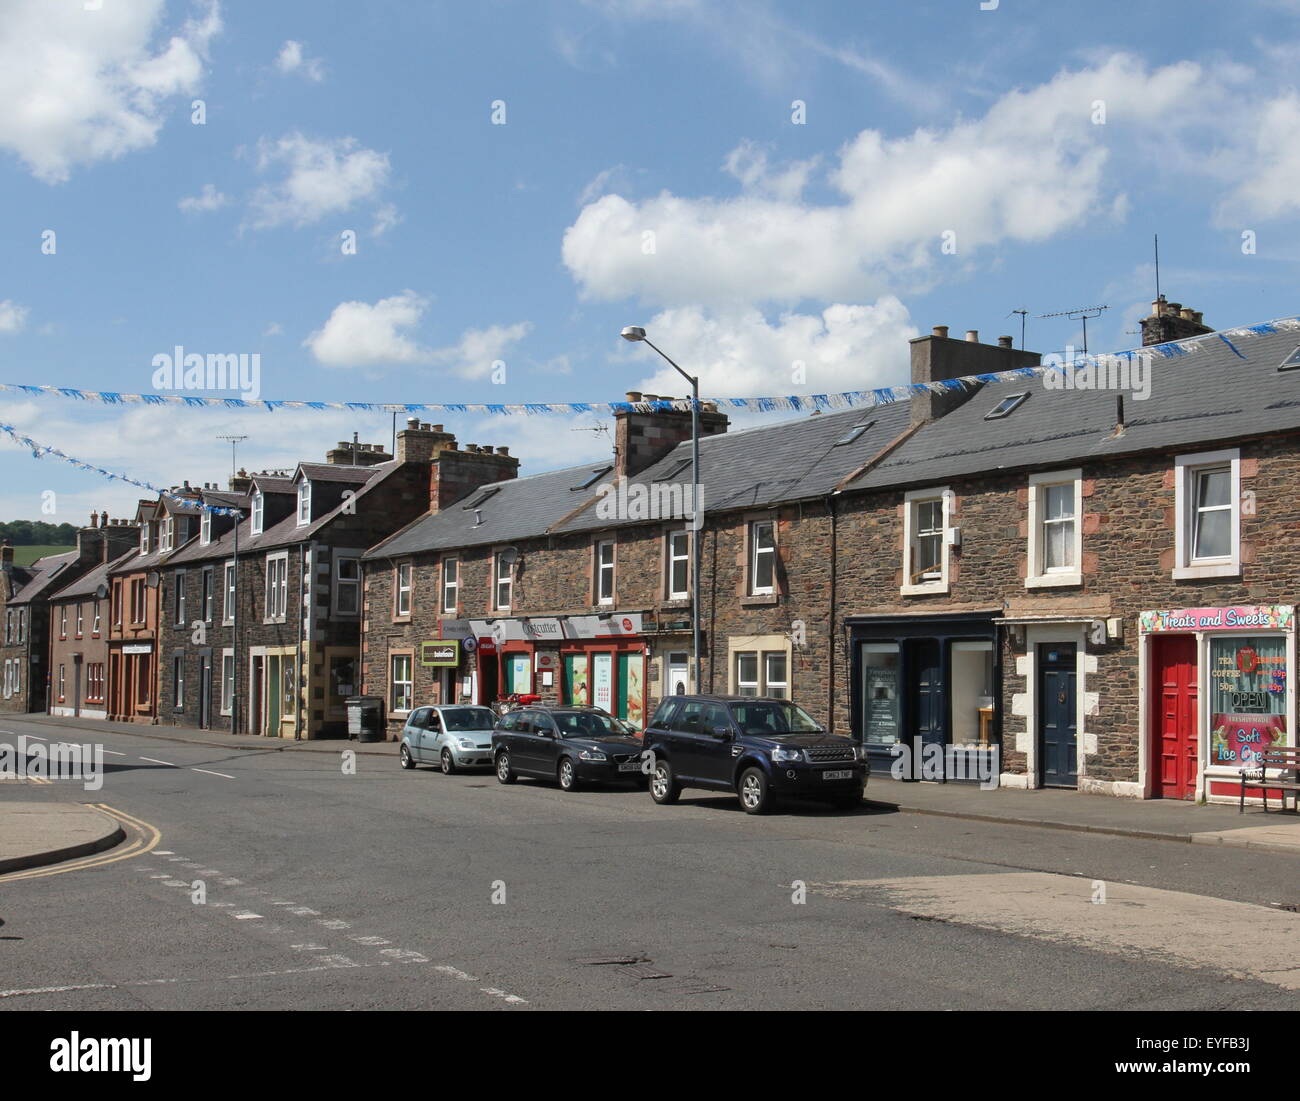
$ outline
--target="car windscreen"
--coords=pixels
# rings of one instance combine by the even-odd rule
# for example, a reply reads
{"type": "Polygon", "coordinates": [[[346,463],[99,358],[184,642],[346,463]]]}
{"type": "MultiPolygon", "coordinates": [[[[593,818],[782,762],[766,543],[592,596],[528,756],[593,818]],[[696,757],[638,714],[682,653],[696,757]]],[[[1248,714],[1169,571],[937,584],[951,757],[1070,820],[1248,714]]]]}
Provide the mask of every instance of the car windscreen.
{"type": "Polygon", "coordinates": [[[551,716],[557,724],[562,737],[603,737],[611,735],[620,735],[625,733],[610,716],[587,712],[552,712],[551,716]]]}
{"type": "Polygon", "coordinates": [[[441,713],[445,725],[448,730],[458,731],[475,730],[490,730],[494,725],[495,715],[487,708],[468,708],[460,708],[444,709],[441,713]]]}
{"type": "Polygon", "coordinates": [[[800,707],[792,703],[781,703],[769,701],[757,701],[753,703],[733,704],[731,710],[737,724],[743,733],[757,735],[819,732],[823,728],[800,707]]]}

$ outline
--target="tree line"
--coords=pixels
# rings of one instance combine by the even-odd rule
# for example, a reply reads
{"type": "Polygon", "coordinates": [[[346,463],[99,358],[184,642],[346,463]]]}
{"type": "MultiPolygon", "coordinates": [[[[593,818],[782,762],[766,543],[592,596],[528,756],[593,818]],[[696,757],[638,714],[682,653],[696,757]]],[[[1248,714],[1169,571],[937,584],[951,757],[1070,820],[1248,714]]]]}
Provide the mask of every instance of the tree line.
{"type": "Polygon", "coordinates": [[[70,523],[52,524],[41,521],[16,520],[14,521],[0,521],[0,542],[7,538],[10,543],[16,546],[47,545],[72,545],[76,543],[78,527],[70,523]]]}

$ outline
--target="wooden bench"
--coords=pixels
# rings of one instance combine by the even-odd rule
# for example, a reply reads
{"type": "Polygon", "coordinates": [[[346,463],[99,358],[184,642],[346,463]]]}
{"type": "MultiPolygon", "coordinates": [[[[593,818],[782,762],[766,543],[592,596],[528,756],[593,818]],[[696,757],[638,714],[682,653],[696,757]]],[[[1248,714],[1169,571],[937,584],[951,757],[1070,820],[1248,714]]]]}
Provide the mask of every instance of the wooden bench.
{"type": "Polygon", "coordinates": [[[1274,747],[1263,752],[1257,766],[1241,769],[1241,792],[1239,813],[1243,813],[1247,786],[1260,788],[1263,796],[1265,814],[1268,810],[1268,791],[1273,790],[1279,792],[1283,812],[1285,809],[1285,798],[1288,791],[1294,793],[1294,810],[1300,810],[1300,748],[1274,747]],[[1268,773],[1270,769],[1276,773],[1275,777],[1269,778],[1268,773]]]}

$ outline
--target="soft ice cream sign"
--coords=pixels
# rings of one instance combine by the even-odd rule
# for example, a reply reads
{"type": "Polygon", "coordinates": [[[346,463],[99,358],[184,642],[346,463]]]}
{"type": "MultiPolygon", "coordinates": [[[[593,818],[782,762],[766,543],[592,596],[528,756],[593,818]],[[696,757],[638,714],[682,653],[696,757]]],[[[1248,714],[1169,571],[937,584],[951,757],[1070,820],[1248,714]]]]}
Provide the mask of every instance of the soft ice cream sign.
{"type": "Polygon", "coordinates": [[[1145,611],[1139,614],[1139,627],[1142,632],[1202,631],[1215,630],[1291,630],[1294,619],[1294,606],[1284,605],[1263,606],[1235,606],[1220,608],[1197,608],[1169,611],[1145,611]]]}

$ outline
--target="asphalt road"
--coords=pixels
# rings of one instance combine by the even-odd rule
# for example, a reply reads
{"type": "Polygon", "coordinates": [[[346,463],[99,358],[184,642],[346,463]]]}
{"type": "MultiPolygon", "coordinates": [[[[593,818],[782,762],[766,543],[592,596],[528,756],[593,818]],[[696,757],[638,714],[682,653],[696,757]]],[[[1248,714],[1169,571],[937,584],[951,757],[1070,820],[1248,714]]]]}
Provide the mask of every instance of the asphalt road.
{"type": "Polygon", "coordinates": [[[493,775],[401,771],[394,758],[358,756],[351,774],[338,753],[214,749],[87,729],[5,722],[7,731],[102,744],[108,752],[105,786],[2,784],[0,798],[100,803],[138,823],[131,835],[148,851],[88,867],[54,868],[0,879],[0,1009],[623,1009],[1280,1009],[1300,1005],[1300,972],[1250,952],[1222,953],[1245,923],[1286,941],[1288,962],[1300,929],[1300,861],[1298,857],[872,811],[840,812],[810,804],[759,818],[744,815],[734,799],[687,792],[677,807],[658,807],[641,791],[610,789],[566,793],[534,781],[501,787],[493,775]]]}

